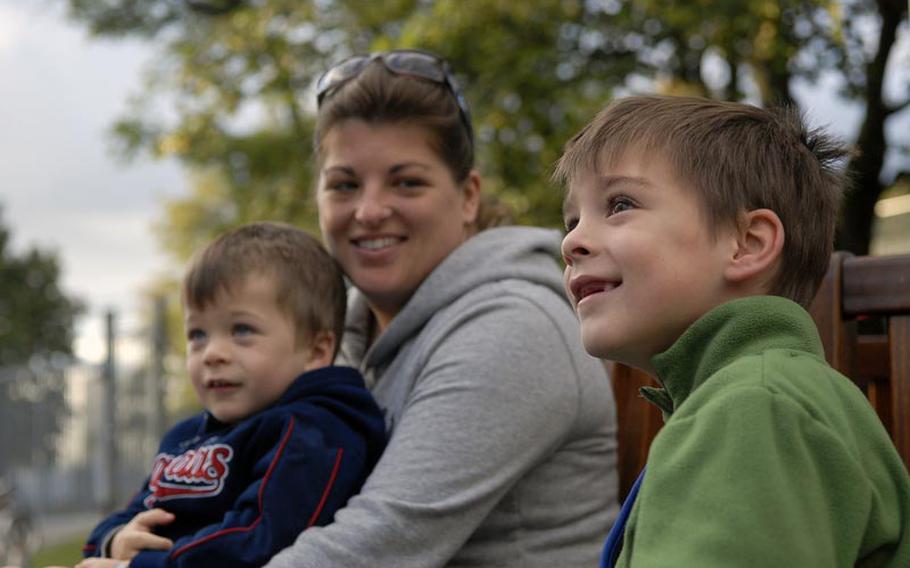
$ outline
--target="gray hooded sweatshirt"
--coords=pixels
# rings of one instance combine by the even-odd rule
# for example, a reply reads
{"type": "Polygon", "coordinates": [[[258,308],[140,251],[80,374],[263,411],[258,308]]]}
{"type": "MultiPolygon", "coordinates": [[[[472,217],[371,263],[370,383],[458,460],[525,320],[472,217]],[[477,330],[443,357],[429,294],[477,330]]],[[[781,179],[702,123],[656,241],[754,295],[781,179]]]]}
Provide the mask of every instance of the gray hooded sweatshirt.
{"type": "Polygon", "coordinates": [[[596,566],[604,539],[617,512],[616,431],[615,405],[603,364],[582,351],[578,323],[564,295],[557,259],[560,239],[557,231],[505,226],[481,232],[451,253],[427,278],[375,342],[367,348],[371,317],[364,297],[355,290],[351,294],[341,361],[361,368],[384,412],[391,437],[388,447],[360,493],[349,501],[329,526],[309,529],[266,566],[273,568],[493,566],[514,568],[596,566]]]}

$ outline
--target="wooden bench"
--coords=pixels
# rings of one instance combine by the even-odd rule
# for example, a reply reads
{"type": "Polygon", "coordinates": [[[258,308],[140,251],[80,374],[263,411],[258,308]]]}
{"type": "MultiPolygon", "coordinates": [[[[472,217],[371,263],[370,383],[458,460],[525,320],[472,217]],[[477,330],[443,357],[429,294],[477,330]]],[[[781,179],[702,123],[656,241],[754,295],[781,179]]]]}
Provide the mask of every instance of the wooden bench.
{"type": "MultiPolygon", "coordinates": [[[[866,394],[893,440],[906,465],[910,468],[910,255],[881,256],[853,256],[848,253],[836,252],[810,311],[819,329],[828,362],[855,382],[866,394]]],[[[624,498],[645,462],[650,444],[664,422],[659,410],[640,397],[638,390],[641,386],[657,384],[647,374],[624,365],[612,362],[611,368],[618,413],[618,426],[620,495],[624,498]]]]}

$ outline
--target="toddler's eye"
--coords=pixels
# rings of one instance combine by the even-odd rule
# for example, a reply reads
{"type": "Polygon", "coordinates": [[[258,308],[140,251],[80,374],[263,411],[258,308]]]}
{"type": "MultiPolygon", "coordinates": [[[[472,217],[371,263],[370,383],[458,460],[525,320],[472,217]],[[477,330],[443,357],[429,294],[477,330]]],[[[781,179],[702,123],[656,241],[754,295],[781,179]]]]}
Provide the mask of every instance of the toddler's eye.
{"type": "Polygon", "coordinates": [[[187,341],[192,344],[197,344],[203,342],[205,339],[205,332],[200,329],[194,329],[189,329],[186,333],[187,341]]]}
{"type": "Polygon", "coordinates": [[[246,336],[254,333],[255,329],[248,324],[242,323],[238,323],[233,326],[232,331],[233,334],[239,336],[246,336]]]}
{"type": "Polygon", "coordinates": [[[564,221],[565,233],[571,232],[578,224],[578,217],[567,217],[564,221]]]}

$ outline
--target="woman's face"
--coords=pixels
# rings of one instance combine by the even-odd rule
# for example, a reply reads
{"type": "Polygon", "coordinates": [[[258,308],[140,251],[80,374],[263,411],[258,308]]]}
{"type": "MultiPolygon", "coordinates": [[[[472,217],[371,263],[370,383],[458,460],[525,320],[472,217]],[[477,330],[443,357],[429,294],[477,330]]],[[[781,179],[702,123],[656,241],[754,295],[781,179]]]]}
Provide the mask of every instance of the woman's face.
{"type": "Polygon", "coordinates": [[[357,119],[349,119],[338,124],[328,131],[322,142],[322,160],[317,194],[320,226],[328,248],[351,280],[367,297],[382,329],[397,313],[432,270],[469,236],[477,215],[480,181],[476,171],[460,184],[455,181],[450,170],[430,145],[430,133],[422,126],[399,123],[370,123],[357,119]]]}

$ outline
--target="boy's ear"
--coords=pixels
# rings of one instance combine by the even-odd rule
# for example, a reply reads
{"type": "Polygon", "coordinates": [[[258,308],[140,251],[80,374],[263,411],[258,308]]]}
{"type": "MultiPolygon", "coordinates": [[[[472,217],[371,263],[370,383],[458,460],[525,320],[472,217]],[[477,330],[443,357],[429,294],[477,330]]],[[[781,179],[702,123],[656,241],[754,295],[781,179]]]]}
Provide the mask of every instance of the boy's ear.
{"type": "Polygon", "coordinates": [[[334,361],[335,349],[337,340],[334,332],[324,330],[316,333],[311,339],[306,364],[307,371],[331,365],[334,361]]]}
{"type": "Polygon", "coordinates": [[[784,228],[777,214],[769,209],[756,209],[743,214],[738,225],[735,253],[725,269],[724,276],[728,281],[739,284],[744,284],[752,282],[762,285],[771,281],[776,273],[775,269],[783,248],[785,237],[784,228]]]}

